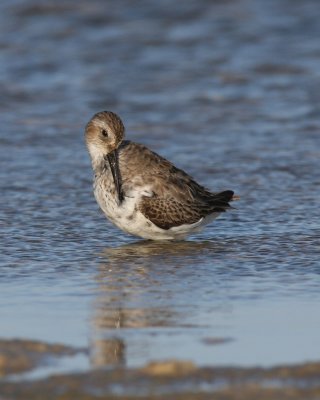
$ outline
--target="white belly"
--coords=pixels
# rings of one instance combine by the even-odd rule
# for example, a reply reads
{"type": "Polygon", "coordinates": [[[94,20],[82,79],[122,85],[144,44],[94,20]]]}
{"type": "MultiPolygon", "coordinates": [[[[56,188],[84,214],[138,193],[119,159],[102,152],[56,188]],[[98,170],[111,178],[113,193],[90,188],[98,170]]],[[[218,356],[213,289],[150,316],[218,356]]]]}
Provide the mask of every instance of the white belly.
{"type": "Polygon", "coordinates": [[[100,207],[108,219],[115,225],[127,233],[147,239],[158,240],[181,240],[193,233],[201,231],[203,227],[217,217],[221,213],[214,213],[205,218],[202,218],[194,224],[186,224],[166,230],[158,227],[148,219],[136,208],[141,198],[141,196],[146,194],[148,190],[142,190],[130,193],[130,197],[126,195],[120,206],[117,202],[116,198],[112,193],[108,191],[104,185],[97,181],[94,187],[94,195],[100,207]]]}

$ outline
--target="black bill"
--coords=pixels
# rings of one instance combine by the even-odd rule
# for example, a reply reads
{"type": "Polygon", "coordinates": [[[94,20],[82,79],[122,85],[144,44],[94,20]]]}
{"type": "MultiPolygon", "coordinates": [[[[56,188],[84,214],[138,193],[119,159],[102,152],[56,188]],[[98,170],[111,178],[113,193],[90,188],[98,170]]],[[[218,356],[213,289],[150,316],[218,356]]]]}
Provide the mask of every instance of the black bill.
{"type": "Polygon", "coordinates": [[[107,159],[109,163],[111,170],[119,201],[119,205],[124,199],[124,198],[122,190],[122,184],[118,158],[118,153],[117,149],[107,155],[107,159]]]}

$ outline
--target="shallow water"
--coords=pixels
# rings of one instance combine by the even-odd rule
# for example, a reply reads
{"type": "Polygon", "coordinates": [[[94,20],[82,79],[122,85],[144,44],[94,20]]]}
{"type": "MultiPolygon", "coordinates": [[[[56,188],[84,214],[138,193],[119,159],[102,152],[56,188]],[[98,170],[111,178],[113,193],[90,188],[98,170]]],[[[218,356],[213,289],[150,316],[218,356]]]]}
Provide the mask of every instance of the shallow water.
{"type": "Polygon", "coordinates": [[[2,256],[0,262],[0,337],[18,337],[89,347],[91,367],[140,366],[150,361],[172,358],[194,361],[198,365],[267,365],[320,360],[320,319],[318,309],[320,297],[319,161],[320,155],[319,5],[317,1],[189,1],[181,3],[146,1],[138,2],[68,1],[58,4],[37,1],[3,0],[0,6],[1,87],[0,98],[3,114],[0,124],[1,230],[2,256]],[[123,117],[129,138],[145,144],[170,159],[211,189],[234,189],[241,197],[236,209],[222,216],[200,234],[182,243],[150,243],[125,235],[105,220],[95,203],[92,193],[92,172],[83,139],[84,126],[92,114],[103,109],[112,109],[123,117]]]}

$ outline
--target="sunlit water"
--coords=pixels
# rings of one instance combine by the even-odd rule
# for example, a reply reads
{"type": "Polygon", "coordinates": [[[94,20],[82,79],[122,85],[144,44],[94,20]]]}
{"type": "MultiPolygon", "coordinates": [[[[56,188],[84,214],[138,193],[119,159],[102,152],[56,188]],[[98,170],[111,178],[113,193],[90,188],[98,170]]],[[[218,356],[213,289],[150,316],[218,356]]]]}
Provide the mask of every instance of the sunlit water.
{"type": "Polygon", "coordinates": [[[320,360],[320,240],[319,217],[320,181],[320,94],[319,1],[185,1],[105,2],[101,0],[53,2],[2,0],[0,7],[1,86],[0,159],[1,195],[0,338],[20,337],[89,347],[91,366],[142,365],[151,360],[174,358],[192,360],[199,365],[268,365],[320,360]],[[92,193],[92,172],[83,139],[84,126],[92,114],[103,109],[117,111],[125,121],[129,138],[143,143],[170,159],[211,189],[234,189],[241,197],[236,209],[219,218],[201,234],[181,243],[150,243],[125,235],[105,220],[95,203],[92,193]]]}

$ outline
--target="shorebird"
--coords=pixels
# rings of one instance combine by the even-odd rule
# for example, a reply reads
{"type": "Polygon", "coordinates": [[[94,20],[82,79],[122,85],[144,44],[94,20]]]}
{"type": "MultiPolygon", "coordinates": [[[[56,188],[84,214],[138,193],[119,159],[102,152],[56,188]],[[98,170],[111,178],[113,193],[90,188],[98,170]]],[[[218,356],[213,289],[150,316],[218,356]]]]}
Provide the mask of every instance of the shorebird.
{"type": "Polygon", "coordinates": [[[86,144],[90,155],[95,176],[94,181],[94,194],[97,202],[108,219],[125,232],[147,239],[160,240],[180,240],[193,233],[198,232],[221,213],[230,208],[229,202],[235,199],[234,192],[230,190],[213,193],[197,183],[187,174],[159,155],[153,152],[144,146],[124,139],[125,129],[121,119],[114,112],[104,111],[95,114],[86,126],[85,131],[86,144]]]}

